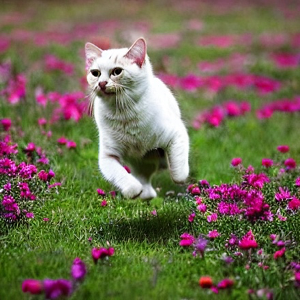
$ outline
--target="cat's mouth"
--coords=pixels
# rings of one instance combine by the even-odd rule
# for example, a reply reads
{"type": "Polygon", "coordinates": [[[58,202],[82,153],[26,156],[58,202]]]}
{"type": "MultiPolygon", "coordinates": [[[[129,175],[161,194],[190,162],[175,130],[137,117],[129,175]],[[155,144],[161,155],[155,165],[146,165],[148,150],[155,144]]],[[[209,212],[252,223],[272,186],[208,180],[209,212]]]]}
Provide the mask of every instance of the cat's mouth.
{"type": "Polygon", "coordinates": [[[112,96],[116,94],[117,93],[113,90],[108,88],[104,89],[98,89],[98,92],[99,96],[112,96]]]}

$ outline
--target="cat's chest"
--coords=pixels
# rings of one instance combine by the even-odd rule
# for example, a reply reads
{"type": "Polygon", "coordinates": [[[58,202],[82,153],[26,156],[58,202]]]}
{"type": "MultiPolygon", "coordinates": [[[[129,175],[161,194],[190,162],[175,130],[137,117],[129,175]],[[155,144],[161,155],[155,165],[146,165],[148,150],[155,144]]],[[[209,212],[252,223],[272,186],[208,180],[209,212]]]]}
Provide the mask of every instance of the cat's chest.
{"type": "Polygon", "coordinates": [[[112,139],[123,148],[126,153],[136,155],[145,153],[148,149],[150,142],[150,144],[154,143],[155,138],[155,134],[153,129],[151,125],[147,120],[146,116],[139,116],[139,117],[128,119],[114,119],[106,120],[107,129],[112,139]]]}

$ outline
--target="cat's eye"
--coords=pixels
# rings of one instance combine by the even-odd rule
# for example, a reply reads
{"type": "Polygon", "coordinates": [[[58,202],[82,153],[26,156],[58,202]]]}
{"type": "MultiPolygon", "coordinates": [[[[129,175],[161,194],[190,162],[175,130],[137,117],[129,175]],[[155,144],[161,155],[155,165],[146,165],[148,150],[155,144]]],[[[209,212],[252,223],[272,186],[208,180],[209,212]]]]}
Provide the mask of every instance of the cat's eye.
{"type": "Polygon", "coordinates": [[[99,77],[101,74],[102,73],[98,70],[96,69],[94,69],[90,71],[93,76],[95,77],[99,77]]]}
{"type": "Polygon", "coordinates": [[[123,71],[123,69],[121,68],[117,68],[119,67],[115,68],[112,70],[112,75],[115,76],[119,76],[123,71]]]}

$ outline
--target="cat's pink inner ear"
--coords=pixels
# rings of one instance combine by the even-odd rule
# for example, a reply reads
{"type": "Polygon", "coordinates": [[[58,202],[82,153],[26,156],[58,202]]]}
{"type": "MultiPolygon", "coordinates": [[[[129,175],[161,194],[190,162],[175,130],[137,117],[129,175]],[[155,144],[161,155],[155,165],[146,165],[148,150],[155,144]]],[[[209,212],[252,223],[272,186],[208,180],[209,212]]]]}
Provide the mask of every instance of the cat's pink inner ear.
{"type": "Polygon", "coordinates": [[[96,58],[101,57],[102,53],[102,50],[93,44],[91,43],[86,43],[85,47],[86,63],[86,70],[88,70],[91,66],[93,62],[96,58]]]}
{"type": "Polygon", "coordinates": [[[130,48],[126,54],[125,57],[132,60],[141,68],[145,60],[146,54],[146,43],[144,39],[143,38],[139,38],[130,48]]]}

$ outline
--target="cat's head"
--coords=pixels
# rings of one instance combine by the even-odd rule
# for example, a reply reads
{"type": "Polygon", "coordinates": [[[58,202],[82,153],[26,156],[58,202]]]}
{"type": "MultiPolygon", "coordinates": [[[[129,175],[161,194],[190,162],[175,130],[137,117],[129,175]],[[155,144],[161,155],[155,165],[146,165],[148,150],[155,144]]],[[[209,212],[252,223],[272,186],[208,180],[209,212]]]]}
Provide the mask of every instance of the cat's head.
{"type": "Polygon", "coordinates": [[[147,54],[147,49],[145,39],[140,38],[129,48],[102,50],[93,44],[89,43],[85,44],[87,79],[89,86],[101,96],[112,96],[121,92],[125,89],[129,90],[138,89],[141,84],[145,81],[150,72],[152,72],[151,66],[147,54]]]}

